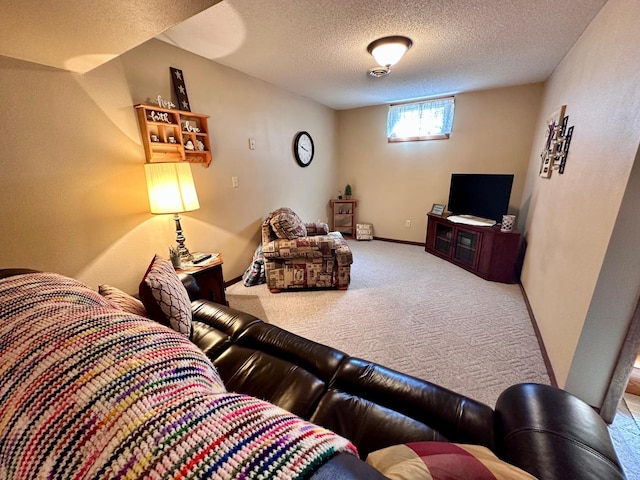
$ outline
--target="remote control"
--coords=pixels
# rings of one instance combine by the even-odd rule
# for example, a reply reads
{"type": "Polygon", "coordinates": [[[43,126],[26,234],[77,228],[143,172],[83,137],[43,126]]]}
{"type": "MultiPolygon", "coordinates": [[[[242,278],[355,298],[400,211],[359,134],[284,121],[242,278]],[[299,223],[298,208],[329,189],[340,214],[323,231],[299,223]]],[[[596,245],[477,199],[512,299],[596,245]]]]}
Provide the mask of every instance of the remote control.
{"type": "Polygon", "coordinates": [[[198,256],[198,257],[193,259],[193,263],[195,264],[200,263],[206,260],[211,258],[213,256],[210,254],[206,254],[204,255],[198,256]]]}

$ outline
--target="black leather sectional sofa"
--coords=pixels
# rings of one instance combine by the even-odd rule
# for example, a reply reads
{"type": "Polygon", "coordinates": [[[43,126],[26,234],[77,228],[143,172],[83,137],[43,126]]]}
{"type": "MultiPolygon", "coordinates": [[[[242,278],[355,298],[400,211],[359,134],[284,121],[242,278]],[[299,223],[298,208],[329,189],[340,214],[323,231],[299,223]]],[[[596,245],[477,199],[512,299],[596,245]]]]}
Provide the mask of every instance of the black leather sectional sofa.
{"type": "MultiPolygon", "coordinates": [[[[213,361],[229,390],[245,393],[267,400],[317,424],[327,427],[352,441],[363,459],[372,451],[391,445],[415,441],[432,440],[485,445],[505,461],[517,466],[542,480],[593,479],[623,479],[624,475],[611,442],[606,424],[591,407],[565,391],[545,385],[525,384],[512,386],[502,393],[494,409],[444,388],[361,359],[351,357],[340,351],[311,341],[264,322],[251,315],[202,299],[195,283],[189,276],[182,276],[183,281],[193,302],[193,341],[213,361]]],[[[338,455],[320,469],[313,478],[384,478],[362,461],[347,455],[338,455]]]]}
{"type": "MultiPolygon", "coordinates": [[[[300,337],[245,313],[202,299],[196,283],[190,276],[181,276],[192,302],[193,324],[191,341],[203,351],[217,368],[227,390],[250,395],[270,402],[314,423],[330,429],[350,440],[357,448],[361,459],[346,453],[336,454],[312,474],[312,479],[380,479],[385,478],[363,461],[370,452],[392,445],[420,441],[443,441],[486,446],[501,459],[522,469],[542,480],[604,479],[608,480],[623,479],[624,475],[611,442],[606,424],[592,408],[577,398],[559,389],[544,385],[530,384],[515,385],[503,392],[494,408],[428,382],[402,374],[371,362],[351,357],[345,353],[300,337]]],[[[0,279],[32,270],[14,269],[0,271],[0,279]]],[[[100,312],[113,314],[114,308],[100,312]]]]}

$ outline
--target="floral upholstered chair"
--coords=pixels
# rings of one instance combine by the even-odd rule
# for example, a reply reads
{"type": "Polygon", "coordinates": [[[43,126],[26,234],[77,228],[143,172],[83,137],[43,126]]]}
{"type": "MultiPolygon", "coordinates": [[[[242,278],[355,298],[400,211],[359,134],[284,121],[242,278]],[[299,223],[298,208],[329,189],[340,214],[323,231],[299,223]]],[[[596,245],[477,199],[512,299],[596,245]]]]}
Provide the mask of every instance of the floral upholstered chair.
{"type": "Polygon", "coordinates": [[[347,289],[350,282],[350,266],[353,260],[351,250],[340,232],[329,232],[327,223],[303,223],[291,209],[282,207],[269,214],[262,226],[262,245],[267,283],[271,292],[275,293],[285,289],[332,288],[347,289]]]}

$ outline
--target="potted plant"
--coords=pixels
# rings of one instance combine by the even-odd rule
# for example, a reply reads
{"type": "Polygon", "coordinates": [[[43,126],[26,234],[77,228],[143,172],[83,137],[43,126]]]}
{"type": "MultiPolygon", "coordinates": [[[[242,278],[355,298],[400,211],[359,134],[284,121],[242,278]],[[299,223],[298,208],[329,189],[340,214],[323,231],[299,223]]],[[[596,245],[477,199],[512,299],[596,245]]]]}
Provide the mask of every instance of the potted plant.
{"type": "Polygon", "coordinates": [[[350,199],[352,194],[352,188],[350,184],[347,184],[345,188],[345,193],[346,199],[350,199]]]}

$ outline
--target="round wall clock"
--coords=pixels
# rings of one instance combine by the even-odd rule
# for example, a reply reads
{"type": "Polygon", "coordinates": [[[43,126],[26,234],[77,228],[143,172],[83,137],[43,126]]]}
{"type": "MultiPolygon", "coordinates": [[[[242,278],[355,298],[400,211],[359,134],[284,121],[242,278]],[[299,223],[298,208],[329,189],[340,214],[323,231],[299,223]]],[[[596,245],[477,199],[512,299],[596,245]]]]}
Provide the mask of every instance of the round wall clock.
{"type": "Polygon", "coordinates": [[[309,132],[301,131],[296,134],[294,141],[294,148],[293,150],[294,156],[298,164],[302,167],[308,166],[312,161],[314,154],[314,144],[309,132]]]}

